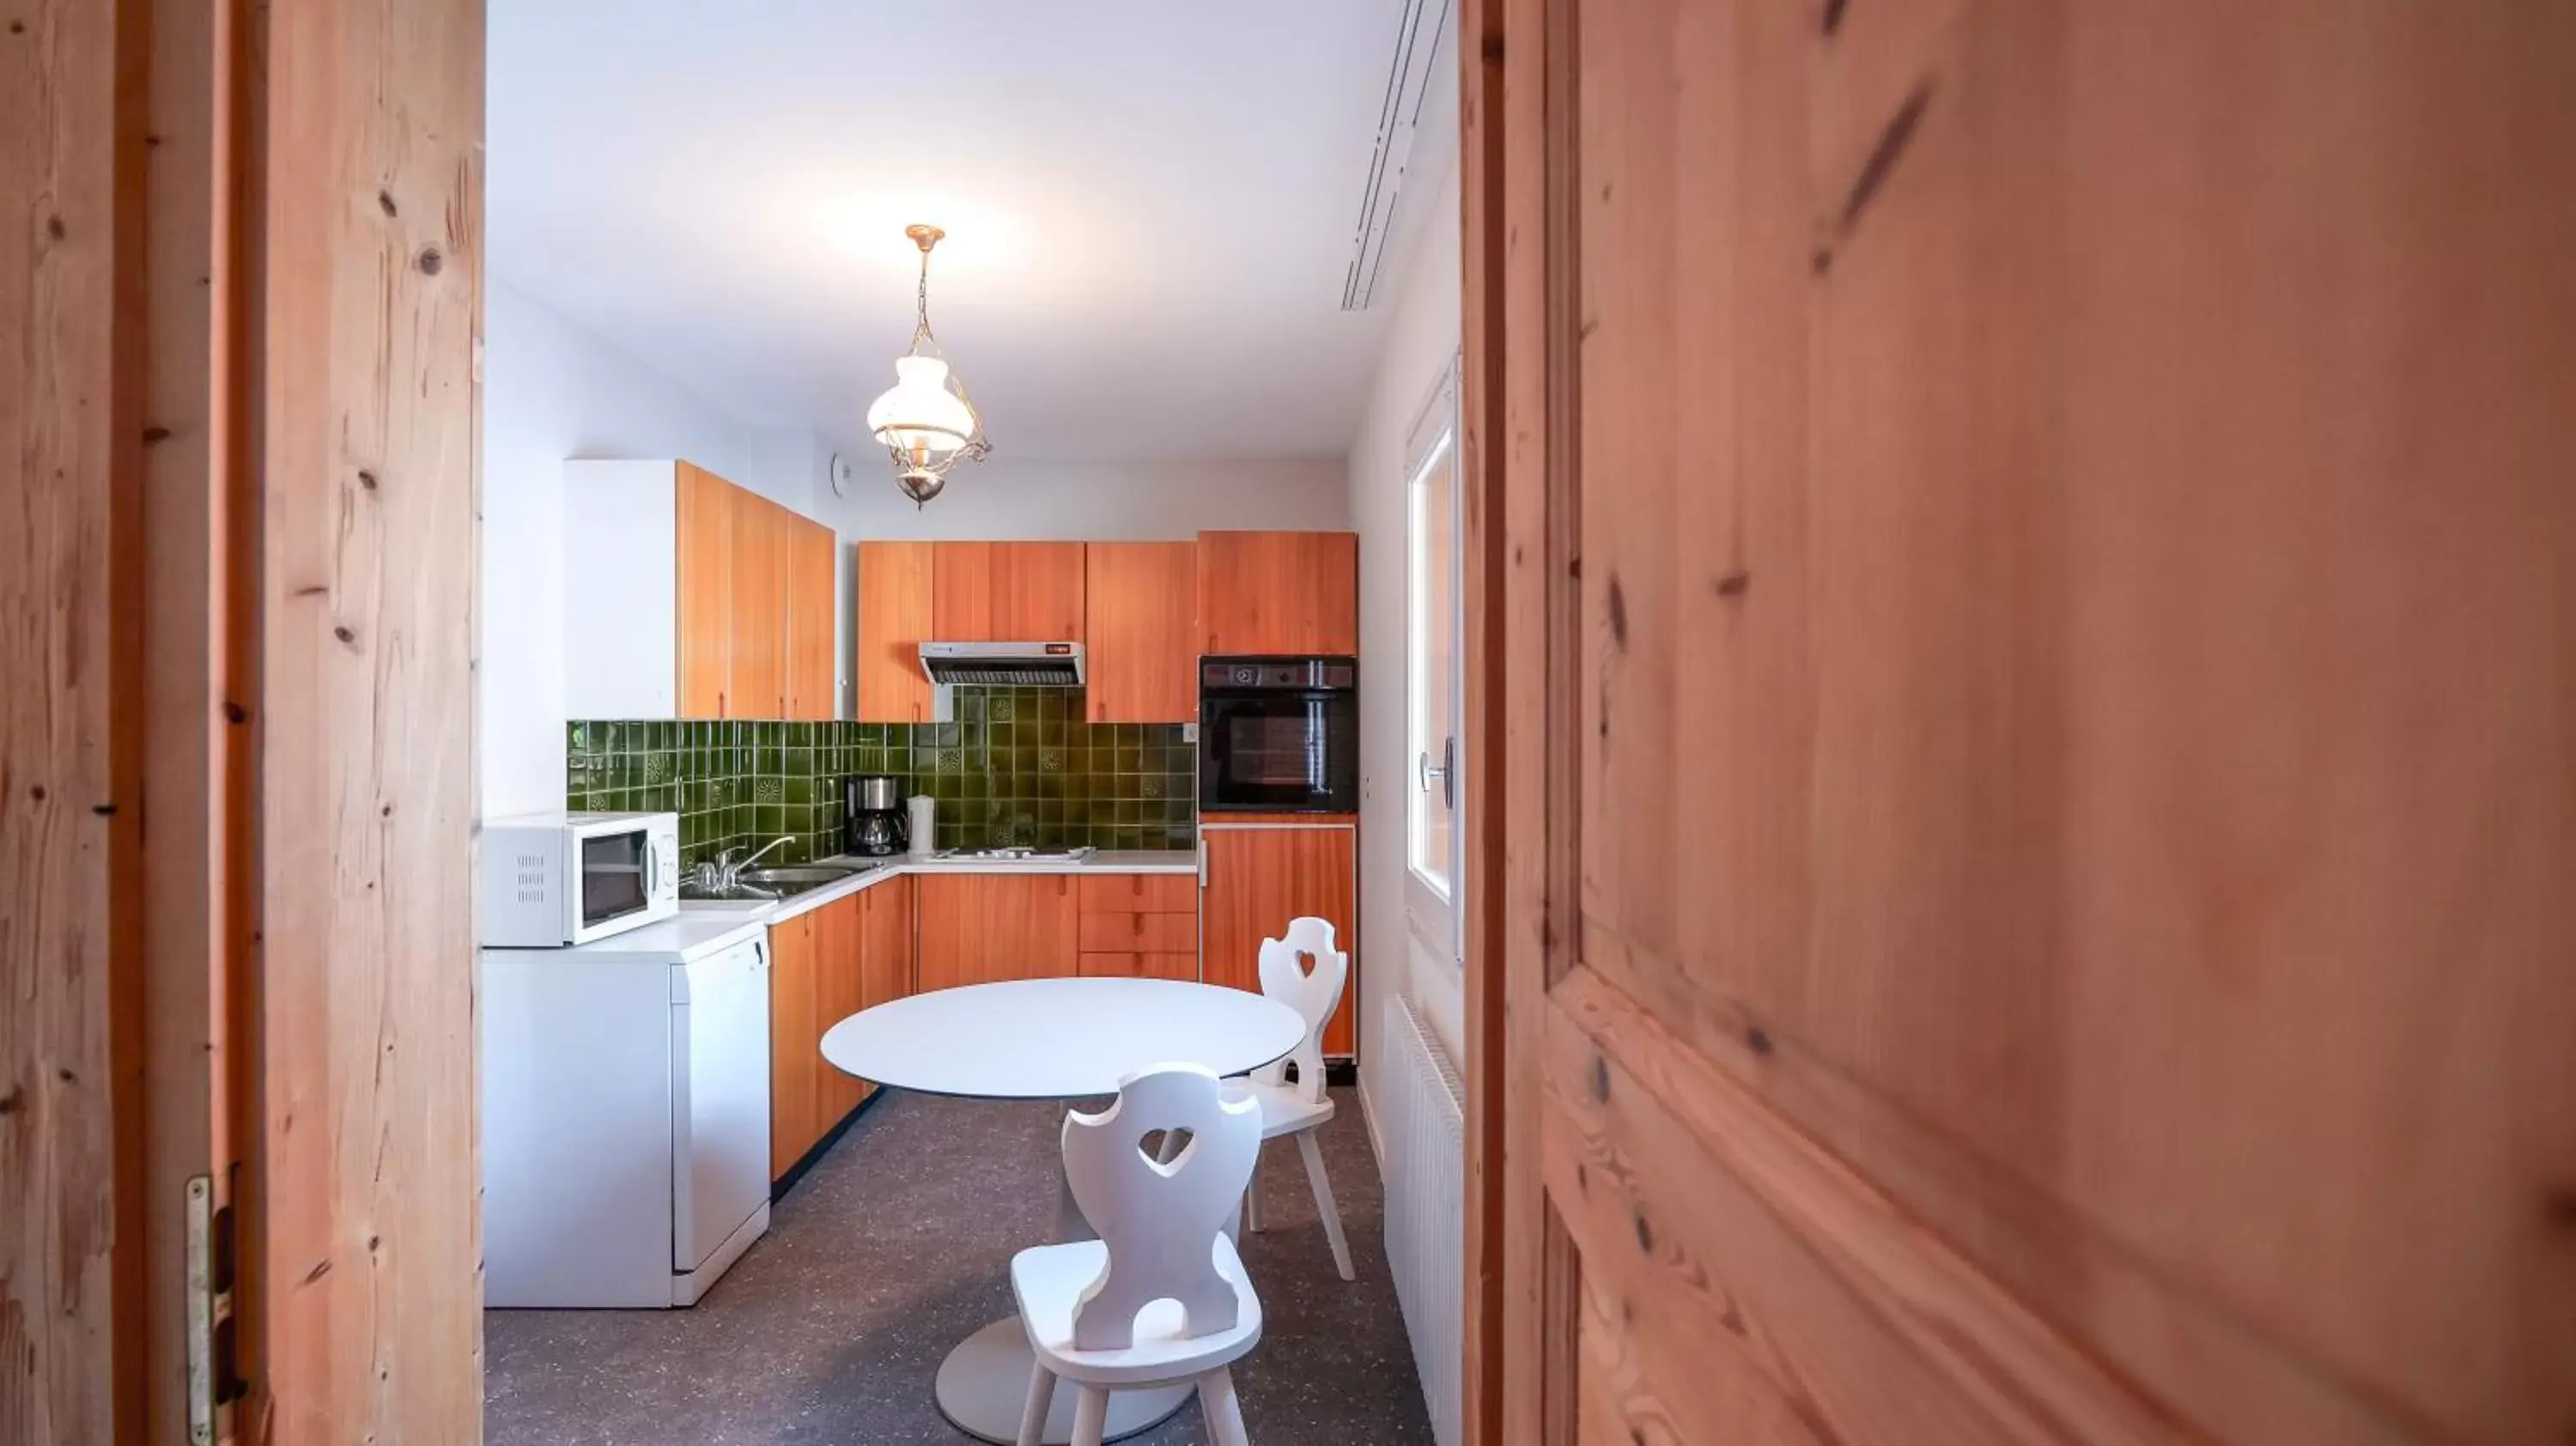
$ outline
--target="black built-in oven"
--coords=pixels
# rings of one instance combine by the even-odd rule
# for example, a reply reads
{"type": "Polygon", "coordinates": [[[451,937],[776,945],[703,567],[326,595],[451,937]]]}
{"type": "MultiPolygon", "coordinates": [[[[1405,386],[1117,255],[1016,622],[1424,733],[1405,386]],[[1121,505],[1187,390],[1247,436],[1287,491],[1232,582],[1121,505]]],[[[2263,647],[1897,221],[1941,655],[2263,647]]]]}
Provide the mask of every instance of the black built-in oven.
{"type": "Polygon", "coordinates": [[[1346,656],[1208,656],[1201,659],[1200,758],[1200,807],[1202,811],[1356,813],[1359,800],[1357,660],[1346,656]]]}

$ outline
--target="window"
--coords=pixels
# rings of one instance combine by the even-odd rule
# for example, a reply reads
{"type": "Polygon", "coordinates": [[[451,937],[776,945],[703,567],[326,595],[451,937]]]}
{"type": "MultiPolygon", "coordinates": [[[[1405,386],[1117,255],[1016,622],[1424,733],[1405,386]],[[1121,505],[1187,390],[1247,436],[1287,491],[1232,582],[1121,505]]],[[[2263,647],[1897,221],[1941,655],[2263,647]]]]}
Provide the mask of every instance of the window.
{"type": "Polygon", "coordinates": [[[1407,736],[1412,788],[1407,793],[1408,910],[1411,926],[1427,940],[1444,944],[1453,961],[1462,955],[1458,890],[1460,787],[1459,719],[1463,701],[1458,424],[1456,367],[1453,359],[1411,429],[1407,450],[1407,736]]]}

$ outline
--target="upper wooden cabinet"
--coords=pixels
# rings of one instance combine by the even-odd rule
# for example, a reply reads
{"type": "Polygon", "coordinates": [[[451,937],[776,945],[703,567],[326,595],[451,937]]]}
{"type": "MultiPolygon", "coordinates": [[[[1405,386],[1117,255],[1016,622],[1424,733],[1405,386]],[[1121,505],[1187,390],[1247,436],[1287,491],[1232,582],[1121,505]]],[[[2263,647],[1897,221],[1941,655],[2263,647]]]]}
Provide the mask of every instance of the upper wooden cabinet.
{"type": "Polygon", "coordinates": [[[1358,650],[1357,535],[1349,532],[1217,532],[1200,532],[1196,547],[1198,652],[1210,654],[1356,654],[1358,650]]]}
{"type": "Polygon", "coordinates": [[[953,642],[1011,642],[1083,640],[1085,617],[1085,544],[1078,542],[938,542],[933,544],[933,618],[938,640],[953,642]]]}
{"type": "Polygon", "coordinates": [[[917,723],[932,720],[933,690],[920,661],[920,645],[933,637],[933,544],[925,542],[861,542],[857,547],[856,718],[869,722],[917,723]]]}
{"type": "Polygon", "coordinates": [[[685,461],[577,461],[566,464],[565,656],[567,716],[574,718],[831,718],[837,715],[835,542],[831,530],[685,461]]]}
{"type": "MultiPolygon", "coordinates": [[[[676,618],[678,695],[675,706],[639,716],[727,717],[732,657],[734,541],[741,492],[718,476],[686,462],[675,463],[676,618]]],[[[640,715],[586,707],[578,698],[570,699],[572,717],[627,717],[640,715]]],[[[567,653],[567,670],[577,674],[585,651],[577,642],[567,653]]],[[[573,529],[605,518],[575,517],[568,497],[567,518],[573,529]]],[[[649,570],[651,562],[630,560],[630,565],[649,570]]],[[[619,560],[609,555],[600,560],[613,568],[619,560]]],[[[600,498],[602,505],[614,507],[614,498],[600,498]]],[[[574,589],[567,587],[568,612],[574,589]]]]}
{"type": "Polygon", "coordinates": [[[832,529],[789,512],[783,546],[783,618],[786,635],[785,682],[787,718],[828,720],[840,716],[840,690],[837,669],[838,541],[832,529]]]}
{"type": "Polygon", "coordinates": [[[1190,542],[1088,543],[1085,590],[1089,720],[1096,722],[1185,722],[1197,717],[1196,547],[1190,542]]]}

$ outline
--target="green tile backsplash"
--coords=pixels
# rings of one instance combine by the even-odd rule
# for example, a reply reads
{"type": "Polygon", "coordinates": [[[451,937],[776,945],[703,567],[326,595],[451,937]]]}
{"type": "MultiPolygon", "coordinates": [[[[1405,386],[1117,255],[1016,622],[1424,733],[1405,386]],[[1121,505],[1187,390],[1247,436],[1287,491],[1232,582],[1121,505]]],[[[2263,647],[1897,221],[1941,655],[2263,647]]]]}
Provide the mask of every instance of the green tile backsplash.
{"type": "Polygon", "coordinates": [[[841,852],[841,778],[855,773],[889,773],[905,778],[904,796],[926,792],[938,800],[938,847],[975,847],[1017,843],[1043,847],[1194,848],[1196,751],[1180,724],[1096,724],[1085,721],[1085,694],[1070,688],[955,688],[952,722],[928,724],[737,721],[575,721],[568,725],[567,807],[577,810],[670,810],[681,815],[683,863],[786,836],[794,841],[769,856],[793,861],[841,852]]]}

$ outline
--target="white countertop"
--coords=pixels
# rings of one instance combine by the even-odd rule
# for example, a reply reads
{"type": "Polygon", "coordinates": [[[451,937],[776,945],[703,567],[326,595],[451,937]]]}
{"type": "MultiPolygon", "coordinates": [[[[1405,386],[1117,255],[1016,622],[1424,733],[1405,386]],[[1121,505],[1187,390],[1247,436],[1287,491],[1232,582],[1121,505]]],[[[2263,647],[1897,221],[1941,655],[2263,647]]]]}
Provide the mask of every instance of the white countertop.
{"type": "MultiPolygon", "coordinates": [[[[820,864],[876,864],[849,879],[777,901],[683,901],[682,922],[695,918],[771,924],[790,919],[893,878],[925,874],[1022,874],[1059,875],[1196,874],[1199,856],[1190,850],[1100,851],[1079,860],[1008,860],[892,855],[879,860],[840,856],[813,861],[820,864]]],[[[631,932],[641,935],[669,925],[656,925],[631,932]]]]}

